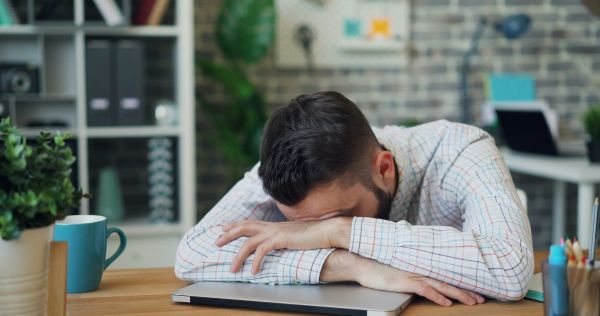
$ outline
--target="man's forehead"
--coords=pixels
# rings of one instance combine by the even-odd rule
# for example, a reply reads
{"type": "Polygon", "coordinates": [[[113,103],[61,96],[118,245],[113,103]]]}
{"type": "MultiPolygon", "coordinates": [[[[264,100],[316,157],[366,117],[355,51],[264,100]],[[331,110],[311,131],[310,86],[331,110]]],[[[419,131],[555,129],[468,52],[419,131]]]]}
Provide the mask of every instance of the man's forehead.
{"type": "Polygon", "coordinates": [[[348,186],[344,186],[333,183],[328,185],[318,187],[310,191],[306,197],[299,203],[293,206],[287,206],[277,203],[278,207],[284,212],[302,214],[302,216],[309,215],[319,215],[325,213],[351,208],[356,198],[356,185],[348,186]]]}

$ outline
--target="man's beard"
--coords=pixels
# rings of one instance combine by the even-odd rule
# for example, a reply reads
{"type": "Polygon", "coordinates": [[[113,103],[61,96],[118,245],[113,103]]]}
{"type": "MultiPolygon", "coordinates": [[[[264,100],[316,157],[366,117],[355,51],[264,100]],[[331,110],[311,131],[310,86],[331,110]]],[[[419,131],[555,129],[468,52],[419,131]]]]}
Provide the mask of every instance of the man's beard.
{"type": "Polygon", "coordinates": [[[392,201],[393,197],[382,189],[378,187],[375,183],[370,183],[369,190],[374,193],[378,201],[378,207],[377,212],[375,217],[379,219],[388,219],[391,208],[392,201]]]}

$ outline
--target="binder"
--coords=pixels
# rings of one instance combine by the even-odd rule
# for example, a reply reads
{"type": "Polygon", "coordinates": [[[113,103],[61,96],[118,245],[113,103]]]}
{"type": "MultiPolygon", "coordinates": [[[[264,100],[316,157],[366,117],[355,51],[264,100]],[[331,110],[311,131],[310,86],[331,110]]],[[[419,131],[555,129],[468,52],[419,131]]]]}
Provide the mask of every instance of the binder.
{"type": "Polygon", "coordinates": [[[139,41],[131,40],[122,40],[115,43],[114,50],[115,61],[113,70],[114,76],[114,86],[117,105],[117,125],[143,125],[146,121],[146,107],[144,95],[144,50],[143,44],[139,41]]]}
{"type": "Polygon", "coordinates": [[[2,99],[0,99],[0,119],[9,116],[9,104],[8,100],[2,99]]]}
{"type": "Polygon", "coordinates": [[[89,40],[86,44],[86,79],[87,121],[87,126],[104,126],[113,125],[114,108],[114,104],[112,100],[111,77],[111,43],[107,40],[89,40]]]}

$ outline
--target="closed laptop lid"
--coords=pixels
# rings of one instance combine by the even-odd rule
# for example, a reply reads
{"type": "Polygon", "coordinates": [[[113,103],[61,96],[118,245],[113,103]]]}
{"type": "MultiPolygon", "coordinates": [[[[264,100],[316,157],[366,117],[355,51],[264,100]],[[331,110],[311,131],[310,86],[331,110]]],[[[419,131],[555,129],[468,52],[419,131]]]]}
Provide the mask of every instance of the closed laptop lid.
{"type": "Polygon", "coordinates": [[[172,301],[179,302],[206,305],[242,308],[321,313],[344,315],[394,315],[406,306],[412,298],[411,294],[382,291],[366,288],[356,284],[298,285],[274,285],[228,282],[199,282],[178,290],[172,293],[172,301]]]}

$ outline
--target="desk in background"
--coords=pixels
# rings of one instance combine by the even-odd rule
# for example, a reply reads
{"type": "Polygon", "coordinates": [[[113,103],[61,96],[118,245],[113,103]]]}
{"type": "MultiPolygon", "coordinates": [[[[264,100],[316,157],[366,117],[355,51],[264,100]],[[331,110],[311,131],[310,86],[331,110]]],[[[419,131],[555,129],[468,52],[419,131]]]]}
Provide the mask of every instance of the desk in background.
{"type": "Polygon", "coordinates": [[[504,148],[500,150],[508,167],[512,171],[534,176],[546,178],[554,180],[554,189],[552,219],[553,223],[552,230],[552,241],[557,242],[561,237],[565,237],[565,212],[566,182],[577,183],[578,191],[577,230],[577,237],[583,245],[589,245],[591,233],[591,227],[592,209],[594,197],[594,185],[600,182],[600,165],[594,165],[590,164],[586,157],[557,157],[520,153],[504,148]]]}
{"type": "MultiPolygon", "coordinates": [[[[183,304],[178,304],[171,302],[171,292],[187,284],[176,278],[172,268],[162,268],[160,269],[137,269],[109,270],[105,272],[99,289],[94,292],[78,294],[69,294],[67,300],[67,314],[91,316],[100,315],[122,315],[126,314],[153,315],[276,315],[286,315],[286,313],[255,310],[247,310],[183,304]]],[[[468,306],[456,303],[451,307],[441,307],[421,298],[418,298],[399,315],[403,316],[420,315],[455,315],[459,316],[470,315],[543,315],[543,304],[528,300],[523,300],[519,302],[500,302],[491,300],[483,304],[472,306],[468,306]]],[[[535,272],[541,272],[541,262],[548,256],[546,251],[535,252],[535,272]]],[[[292,315],[313,315],[295,313],[292,315]]]]}

